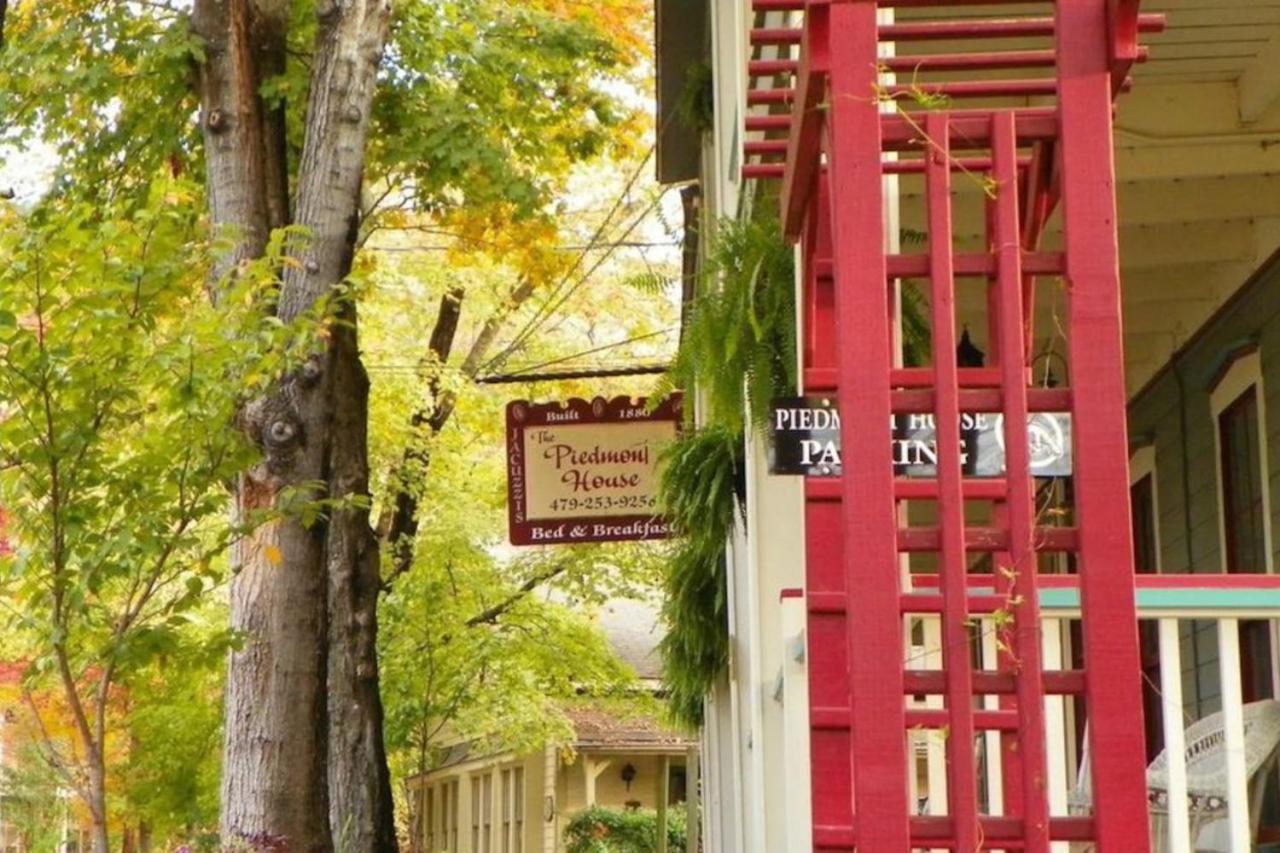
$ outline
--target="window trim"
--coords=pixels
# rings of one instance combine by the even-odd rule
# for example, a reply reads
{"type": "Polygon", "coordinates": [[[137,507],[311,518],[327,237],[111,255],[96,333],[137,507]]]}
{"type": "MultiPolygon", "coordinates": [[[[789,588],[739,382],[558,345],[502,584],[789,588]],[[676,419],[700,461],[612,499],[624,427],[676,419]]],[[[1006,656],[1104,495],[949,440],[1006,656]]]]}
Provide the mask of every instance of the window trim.
{"type": "MultiPolygon", "coordinates": [[[[1257,413],[1260,476],[1263,510],[1264,574],[1275,574],[1272,526],[1266,400],[1259,349],[1254,348],[1239,354],[1219,376],[1209,392],[1214,438],[1214,464],[1217,505],[1216,510],[1218,526],[1219,571],[1225,575],[1229,569],[1226,510],[1225,475],[1223,465],[1221,415],[1251,389],[1254,393],[1257,413]]],[[[1273,621],[1269,629],[1272,666],[1271,680],[1273,695],[1280,695],[1280,627],[1273,621]]]]}
{"type": "Polygon", "coordinates": [[[1152,533],[1155,565],[1150,567],[1156,574],[1163,574],[1163,562],[1161,536],[1158,468],[1154,444],[1137,448],[1130,454],[1129,477],[1130,490],[1146,477],[1150,478],[1151,490],[1152,533]]]}
{"type": "Polygon", "coordinates": [[[1263,508],[1263,526],[1266,575],[1275,573],[1271,508],[1266,401],[1262,375],[1260,354],[1255,350],[1237,357],[1209,393],[1214,436],[1214,464],[1217,507],[1219,557],[1219,572],[1226,573],[1228,569],[1228,547],[1226,517],[1225,475],[1222,458],[1222,440],[1220,415],[1252,388],[1256,396],[1259,444],[1259,459],[1263,508]]]}

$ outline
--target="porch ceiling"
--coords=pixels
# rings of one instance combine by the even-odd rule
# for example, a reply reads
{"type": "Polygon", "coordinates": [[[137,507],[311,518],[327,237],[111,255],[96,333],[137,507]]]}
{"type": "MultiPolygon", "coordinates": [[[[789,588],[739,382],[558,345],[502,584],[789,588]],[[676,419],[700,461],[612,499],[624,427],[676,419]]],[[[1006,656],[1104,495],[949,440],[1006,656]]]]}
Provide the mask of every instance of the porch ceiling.
{"type": "MultiPolygon", "coordinates": [[[[1167,30],[1142,39],[1150,48],[1149,60],[1135,68],[1133,89],[1118,101],[1115,138],[1125,311],[1127,376],[1131,392],[1137,390],[1280,244],[1280,0],[1143,0],[1142,11],[1166,14],[1167,30]]],[[[924,214],[919,180],[903,179],[902,222],[909,229],[921,229],[924,214]]],[[[1011,17],[1044,9],[1043,4],[966,6],[954,18],[1011,17]]],[[[1043,299],[1038,323],[1044,347],[1059,328],[1052,298],[1043,299]]],[[[981,193],[959,181],[957,205],[981,205],[981,193]]],[[[1050,46],[1047,40],[1018,42],[1005,40],[991,49],[1008,50],[1050,46]]],[[[898,10],[900,20],[937,15],[937,8],[898,10]]],[[[983,308],[980,293],[961,303],[978,318],[983,308]]],[[[946,52],[956,46],[937,41],[917,51],[946,52]]],[[[981,216],[957,216],[957,222],[982,222],[981,216]]],[[[959,235],[959,241],[980,241],[981,234],[959,235]]]]}

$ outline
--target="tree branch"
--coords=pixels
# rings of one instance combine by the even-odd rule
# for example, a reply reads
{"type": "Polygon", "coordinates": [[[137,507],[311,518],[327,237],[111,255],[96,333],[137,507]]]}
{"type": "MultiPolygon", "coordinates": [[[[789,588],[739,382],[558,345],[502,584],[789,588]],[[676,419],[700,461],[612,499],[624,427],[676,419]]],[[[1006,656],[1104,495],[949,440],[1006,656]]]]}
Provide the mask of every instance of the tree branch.
{"type": "MultiPolygon", "coordinates": [[[[430,453],[425,442],[407,447],[391,480],[397,486],[391,509],[383,514],[378,523],[379,535],[391,556],[392,568],[383,583],[384,592],[389,590],[397,578],[409,570],[414,559],[414,545],[418,528],[419,492],[413,487],[414,473],[420,478],[430,465],[430,453]]],[[[508,319],[530,298],[537,286],[533,278],[525,277],[514,289],[507,303],[485,321],[463,361],[460,371],[465,380],[475,380],[487,355],[508,319]]],[[[456,335],[464,293],[459,289],[453,289],[443,298],[424,364],[444,365],[448,362],[456,335]]],[[[438,373],[432,377],[430,403],[415,411],[410,419],[415,432],[426,427],[433,439],[447,423],[456,408],[456,392],[449,390],[441,392],[438,373]]]]}
{"type": "Polygon", "coordinates": [[[465,624],[468,628],[486,624],[493,624],[516,605],[539,587],[564,573],[568,568],[567,564],[561,563],[553,566],[545,571],[526,580],[514,593],[495,605],[468,619],[465,624]]]}

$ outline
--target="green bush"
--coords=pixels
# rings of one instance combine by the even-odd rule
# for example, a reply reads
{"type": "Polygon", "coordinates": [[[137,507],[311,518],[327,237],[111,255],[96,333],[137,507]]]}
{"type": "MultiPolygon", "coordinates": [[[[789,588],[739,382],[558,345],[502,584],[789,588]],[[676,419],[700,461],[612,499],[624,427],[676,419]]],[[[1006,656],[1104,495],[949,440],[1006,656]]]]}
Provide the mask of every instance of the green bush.
{"type": "MultiPolygon", "coordinates": [[[[657,850],[658,828],[656,812],[649,810],[623,811],[595,806],[576,814],[566,827],[565,834],[568,853],[652,853],[657,850]]],[[[667,848],[670,853],[681,853],[686,847],[685,815],[682,809],[672,808],[667,810],[667,848]]]]}

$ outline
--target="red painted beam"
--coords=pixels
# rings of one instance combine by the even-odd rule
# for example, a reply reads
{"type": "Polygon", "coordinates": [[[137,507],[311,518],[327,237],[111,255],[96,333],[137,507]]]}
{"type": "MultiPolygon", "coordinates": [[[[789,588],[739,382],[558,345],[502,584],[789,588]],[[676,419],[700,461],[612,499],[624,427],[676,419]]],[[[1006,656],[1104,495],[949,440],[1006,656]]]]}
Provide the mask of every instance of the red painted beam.
{"type": "Polygon", "coordinates": [[[1108,43],[1107,0],[1074,0],[1055,4],[1060,95],[1064,246],[1067,260],[1070,376],[1074,387],[1073,430],[1076,520],[1079,527],[1084,650],[1088,671],[1086,699],[1090,722],[1088,735],[1093,771],[1093,805],[1101,850],[1147,850],[1152,846],[1147,818],[1146,763],[1142,750],[1133,748],[1134,733],[1143,731],[1142,673],[1135,606],[1122,320],[1121,315],[1114,155],[1111,63],[1108,43]]]}
{"type": "MultiPolygon", "coordinates": [[[[1053,36],[1057,30],[1054,18],[1038,18],[914,22],[890,24],[880,27],[880,40],[886,42],[923,41],[961,39],[1015,38],[1045,36],[1053,36]]],[[[1136,25],[1140,33],[1152,33],[1161,32],[1165,25],[1164,16],[1156,14],[1138,15],[1136,25]]]]}
{"type": "MultiPolygon", "coordinates": [[[[1030,412],[1061,412],[1069,410],[1072,397],[1071,390],[1062,388],[1034,388],[1028,390],[1028,404],[1030,412]]],[[[892,392],[893,412],[901,414],[927,414],[934,410],[934,397],[932,391],[911,390],[892,392]]],[[[994,390],[963,390],[960,395],[962,410],[968,412],[995,413],[1003,410],[1001,391],[994,390]]]]}
{"type": "Polygon", "coordinates": [[[752,45],[760,46],[781,45],[790,45],[799,44],[803,37],[804,28],[753,28],[750,33],[750,40],[752,45]]]}
{"type": "MultiPolygon", "coordinates": [[[[788,140],[779,139],[745,141],[743,148],[744,154],[749,157],[755,156],[786,155],[788,140]]],[[[882,167],[885,174],[915,174],[923,171],[924,163],[923,159],[901,159],[883,162],[882,167]]],[[[990,158],[953,158],[948,162],[953,170],[977,173],[989,171],[991,163],[990,158]]],[[[1028,157],[1019,159],[1019,166],[1029,166],[1032,160],[1028,157]]]]}
{"type": "Polygon", "coordinates": [[[757,155],[770,155],[785,154],[787,150],[787,141],[782,139],[775,140],[758,140],[745,142],[743,148],[744,154],[748,156],[757,155]]]}
{"type": "MultiPolygon", "coordinates": [[[[972,714],[972,728],[976,731],[988,730],[1017,731],[1019,727],[1019,719],[1017,711],[973,709],[972,714]]],[[[953,730],[953,709],[909,709],[906,713],[907,725],[912,728],[941,729],[953,730]]],[[[966,744],[965,749],[973,750],[966,744]]],[[[963,849],[971,849],[967,844],[963,849]]]]}
{"type": "MultiPolygon", "coordinates": [[[[973,677],[975,695],[1011,695],[1017,690],[1015,673],[986,670],[974,670],[973,677]]],[[[935,670],[914,670],[908,669],[905,674],[905,695],[938,695],[945,692],[945,679],[942,672],[935,670]]],[[[1082,670],[1056,670],[1043,673],[1046,695],[1075,695],[1084,691],[1085,675],[1082,670]]]]}
{"type": "MultiPolygon", "coordinates": [[[[987,172],[991,167],[991,159],[984,157],[953,157],[948,161],[953,171],[963,171],[976,173],[987,172]]],[[[921,158],[885,161],[882,165],[886,174],[915,174],[923,171],[926,161],[921,158]]],[[[1019,158],[1019,167],[1028,166],[1032,163],[1030,157],[1019,158]]]]}
{"type": "Polygon", "coordinates": [[[795,93],[793,89],[784,89],[752,88],[747,91],[747,104],[752,105],[781,104],[790,104],[794,99],[795,93]]]}
{"type": "Polygon", "coordinates": [[[1008,778],[1010,799],[1020,807],[1028,850],[1042,850],[1048,847],[1049,802],[1045,775],[1048,765],[1043,702],[1041,625],[1037,590],[1038,552],[1042,550],[1035,527],[1035,484],[1031,475],[1027,388],[1028,373],[1023,339],[1022,269],[1015,118],[1010,111],[993,116],[993,173],[997,186],[995,199],[989,203],[989,241],[998,262],[992,295],[994,300],[995,358],[1004,394],[1003,424],[1009,492],[1000,513],[1010,532],[1009,550],[998,560],[997,590],[1008,595],[1014,620],[1002,633],[1006,663],[1019,665],[1017,704],[1022,713],[1024,728],[1018,739],[1002,744],[1010,758],[1016,745],[1016,773],[1008,778]]]}
{"type": "MultiPolygon", "coordinates": [[[[1008,530],[985,527],[969,527],[963,532],[966,550],[979,553],[997,552],[1009,549],[1010,536],[1008,530]]],[[[1076,528],[1060,527],[1036,527],[1034,533],[1037,550],[1041,552],[1071,552],[1079,549],[1079,532],[1076,528]]],[[[934,552],[940,550],[942,542],[940,529],[935,527],[908,527],[898,529],[898,548],[904,552],[934,552]]]]}
{"type": "Polygon", "coordinates": [[[782,130],[788,129],[791,125],[791,115],[766,115],[764,116],[748,116],[745,121],[745,129],[750,132],[755,131],[782,130]]]}
{"type": "MultiPolygon", "coordinates": [[[[990,148],[992,109],[959,110],[949,110],[952,117],[954,148],[990,148]]],[[[922,137],[919,114],[906,115],[884,115],[882,123],[882,144],[885,150],[918,151],[927,143],[922,137]]],[[[1024,145],[1035,141],[1056,139],[1058,132],[1057,110],[1051,107],[1033,107],[1018,110],[1016,122],[1019,144],[1024,145]]]]}
{"type": "MultiPolygon", "coordinates": [[[[901,597],[900,605],[902,614],[940,614],[944,612],[945,604],[943,598],[935,593],[904,593],[901,597]]],[[[998,612],[1006,612],[1008,608],[1008,597],[994,594],[969,595],[969,613],[981,615],[988,615],[998,612]]]]}
{"type": "MultiPolygon", "coordinates": [[[[929,274],[927,256],[922,254],[899,254],[887,256],[887,270],[890,278],[923,278],[929,274]]],[[[1039,275],[1057,275],[1062,273],[1065,267],[1065,258],[1060,252],[1023,252],[1022,263],[1026,271],[1039,275]]],[[[996,270],[996,258],[989,253],[965,253],[956,255],[955,262],[956,274],[960,276],[992,276],[996,270]]]]}
{"type": "MultiPolygon", "coordinates": [[[[834,292],[844,472],[838,522],[842,536],[841,573],[849,613],[844,647],[851,696],[847,762],[852,772],[850,790],[841,784],[840,799],[852,800],[860,849],[867,851],[906,851],[911,849],[910,816],[914,810],[906,782],[916,760],[907,751],[903,694],[901,562],[896,540],[897,511],[893,497],[891,394],[885,380],[893,364],[885,254],[884,184],[881,164],[880,106],[869,96],[877,80],[876,3],[844,2],[814,8],[806,17],[811,42],[803,53],[814,63],[817,46],[829,51],[829,110],[814,109],[823,98],[817,68],[800,75],[797,87],[807,93],[796,101],[802,118],[792,132],[783,197],[786,234],[799,237],[816,179],[817,154],[824,124],[830,151],[830,196],[836,281],[834,292]],[[814,27],[822,17],[829,25],[829,37],[814,27]],[[799,171],[806,161],[813,172],[799,171]]],[[[815,808],[815,825],[824,822],[815,808]]]]}
{"type": "MultiPolygon", "coordinates": [[[[963,38],[1025,38],[1051,35],[1056,32],[1054,18],[1016,18],[1012,19],[967,20],[922,20],[918,22],[883,24],[879,29],[879,40],[892,42],[959,40],[963,38]]],[[[751,30],[750,36],[752,45],[799,45],[804,37],[804,29],[799,27],[756,27],[751,30]]],[[[1139,33],[1163,32],[1165,28],[1165,16],[1158,14],[1142,14],[1134,20],[1139,33]]]]}
{"type": "MultiPolygon", "coordinates": [[[[899,500],[921,500],[935,498],[937,493],[937,480],[921,478],[896,478],[895,483],[895,497],[899,500]]],[[[966,497],[972,499],[995,499],[1004,495],[1005,487],[1003,479],[997,478],[970,478],[962,482],[966,497]]],[[[805,487],[806,499],[812,501],[826,501],[837,502],[841,499],[839,479],[835,478],[815,478],[806,478],[805,487]]]]}
{"type": "Polygon", "coordinates": [[[832,37],[831,8],[825,5],[814,5],[806,15],[800,65],[795,82],[796,95],[793,109],[798,119],[790,129],[786,162],[791,164],[784,178],[780,199],[783,231],[790,240],[797,241],[802,233],[804,221],[815,193],[818,178],[823,131],[828,112],[820,107],[827,94],[827,80],[832,67],[831,41],[832,37]]]}
{"type": "MultiPolygon", "coordinates": [[[[887,70],[901,74],[909,74],[929,72],[997,70],[1053,67],[1057,57],[1052,50],[1024,50],[1015,51],[921,55],[902,55],[883,58],[880,62],[887,70]]],[[[752,77],[774,76],[780,74],[792,74],[798,71],[800,61],[792,59],[755,59],[748,62],[748,74],[752,77]]],[[[1149,55],[1147,49],[1139,47],[1137,61],[1145,61],[1149,55]]]]}
{"type": "MultiPolygon", "coordinates": [[[[917,816],[910,818],[910,842],[913,847],[943,847],[952,836],[952,823],[950,818],[943,816],[917,816]]],[[[984,841],[983,848],[1019,846],[1014,844],[1021,839],[1021,821],[1015,818],[983,816],[980,820],[984,841]],[[1006,842],[998,845],[991,842],[1006,842]]],[[[814,851],[853,851],[856,839],[853,826],[818,824],[813,827],[814,851]]],[[[1059,841],[1089,841],[1095,838],[1096,829],[1094,819],[1086,817],[1055,817],[1050,820],[1049,830],[1050,838],[1059,841]]]]}
{"type": "MultiPolygon", "coordinates": [[[[887,24],[879,27],[879,41],[884,42],[896,42],[973,39],[1043,37],[1053,36],[1056,32],[1054,19],[1049,17],[1012,19],[971,19],[952,21],[929,21],[887,24]]],[[[803,28],[753,28],[749,34],[752,45],[787,45],[801,43],[803,36],[803,28]]],[[[1157,33],[1163,31],[1165,24],[1164,16],[1157,14],[1138,15],[1135,23],[1139,33],[1157,33]]]]}
{"type": "Polygon", "coordinates": [[[753,0],[752,5],[753,11],[758,12],[771,12],[804,11],[807,5],[807,0],[753,0]]]}
{"type": "Polygon", "coordinates": [[[889,96],[896,98],[902,106],[910,107],[912,97],[916,95],[954,98],[1020,97],[1033,96],[1050,96],[1057,93],[1056,81],[1047,80],[990,80],[892,84],[884,87],[889,96]]]}
{"type": "MultiPolygon", "coordinates": [[[[965,388],[993,388],[1000,387],[1001,373],[997,368],[960,368],[956,370],[958,385],[965,388]]],[[[902,388],[926,388],[935,386],[935,379],[932,368],[900,368],[892,371],[889,380],[891,386],[902,388]]]]}
{"type": "Polygon", "coordinates": [[[763,59],[761,60],[749,60],[748,65],[748,76],[754,78],[774,76],[781,74],[795,74],[799,68],[799,61],[787,59],[763,59]]]}

